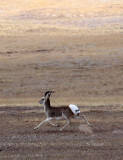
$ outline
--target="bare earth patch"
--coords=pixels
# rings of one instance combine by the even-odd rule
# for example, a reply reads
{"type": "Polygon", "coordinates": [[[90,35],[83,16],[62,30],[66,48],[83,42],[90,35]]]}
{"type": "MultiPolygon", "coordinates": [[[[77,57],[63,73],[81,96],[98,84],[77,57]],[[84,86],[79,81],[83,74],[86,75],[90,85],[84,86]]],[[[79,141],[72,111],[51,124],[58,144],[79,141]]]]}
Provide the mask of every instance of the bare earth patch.
{"type": "Polygon", "coordinates": [[[90,127],[86,124],[81,124],[79,127],[79,131],[84,133],[87,134],[93,134],[93,132],[92,127],[90,127]]]}

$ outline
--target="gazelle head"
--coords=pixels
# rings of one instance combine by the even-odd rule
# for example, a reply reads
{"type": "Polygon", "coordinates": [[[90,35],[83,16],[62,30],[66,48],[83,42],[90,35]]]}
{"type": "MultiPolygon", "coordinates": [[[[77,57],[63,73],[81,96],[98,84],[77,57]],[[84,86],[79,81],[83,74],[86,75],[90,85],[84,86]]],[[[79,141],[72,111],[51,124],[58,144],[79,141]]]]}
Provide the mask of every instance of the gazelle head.
{"type": "Polygon", "coordinates": [[[56,91],[48,91],[46,92],[45,93],[43,98],[42,96],[42,99],[38,102],[41,104],[42,104],[49,98],[50,98],[51,93],[54,93],[56,91]]]}
{"type": "Polygon", "coordinates": [[[41,97],[43,98],[38,102],[41,104],[43,104],[45,100],[45,97],[41,97]]]}

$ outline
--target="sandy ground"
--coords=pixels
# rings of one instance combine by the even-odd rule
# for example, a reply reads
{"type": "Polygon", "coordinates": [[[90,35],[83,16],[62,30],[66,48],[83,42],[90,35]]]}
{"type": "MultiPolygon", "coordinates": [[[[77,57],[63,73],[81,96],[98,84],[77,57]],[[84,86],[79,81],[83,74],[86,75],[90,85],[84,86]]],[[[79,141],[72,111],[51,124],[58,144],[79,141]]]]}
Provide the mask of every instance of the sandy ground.
{"type": "MultiPolygon", "coordinates": [[[[89,122],[93,125],[92,132],[88,132],[87,127],[85,124],[84,120],[72,120],[72,124],[69,126],[62,132],[59,131],[59,127],[54,127],[47,124],[43,125],[42,127],[35,131],[32,129],[41,122],[45,117],[42,107],[22,107],[24,106],[16,107],[1,107],[0,110],[0,160],[32,160],[37,159],[37,160],[41,159],[45,160],[49,159],[58,160],[56,159],[69,160],[67,159],[75,160],[75,159],[79,160],[83,159],[84,160],[122,160],[123,158],[122,149],[123,151],[123,126],[122,121],[123,123],[122,111],[119,110],[121,106],[117,105],[118,106],[109,105],[111,106],[104,106],[90,107],[86,106],[80,107],[82,112],[85,107],[89,110],[86,112],[84,112],[89,122]],[[82,132],[83,126],[84,128],[84,132],[82,132]],[[81,132],[79,129],[81,125],[81,132]]],[[[58,121],[60,127],[64,125],[66,121],[58,121]]]]}

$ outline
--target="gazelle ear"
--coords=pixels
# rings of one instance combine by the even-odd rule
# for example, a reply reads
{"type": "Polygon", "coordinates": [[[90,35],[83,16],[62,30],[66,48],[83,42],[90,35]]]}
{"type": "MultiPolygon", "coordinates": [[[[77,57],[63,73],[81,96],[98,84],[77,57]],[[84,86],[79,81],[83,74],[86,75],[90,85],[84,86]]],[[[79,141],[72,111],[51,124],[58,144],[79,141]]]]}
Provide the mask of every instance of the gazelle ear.
{"type": "Polygon", "coordinates": [[[55,93],[57,91],[50,91],[51,93],[55,93]]]}

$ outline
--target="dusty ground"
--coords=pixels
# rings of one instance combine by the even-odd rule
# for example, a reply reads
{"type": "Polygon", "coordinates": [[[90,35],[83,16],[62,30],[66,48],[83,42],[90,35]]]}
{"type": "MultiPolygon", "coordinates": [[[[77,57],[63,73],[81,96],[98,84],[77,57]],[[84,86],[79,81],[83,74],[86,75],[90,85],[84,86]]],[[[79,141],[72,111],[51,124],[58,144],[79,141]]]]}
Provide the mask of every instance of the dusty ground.
{"type": "MultiPolygon", "coordinates": [[[[122,155],[123,148],[123,112],[119,109],[123,106],[117,105],[111,105],[107,106],[88,107],[86,106],[80,107],[82,112],[85,108],[89,110],[84,113],[89,121],[93,125],[92,129],[93,133],[91,134],[80,132],[78,128],[80,125],[85,124],[84,120],[80,120],[78,121],[72,120],[73,123],[69,126],[62,132],[59,132],[59,127],[53,127],[48,124],[43,126],[37,130],[33,132],[33,128],[45,118],[42,107],[22,107],[24,106],[16,107],[1,107],[0,110],[0,160],[32,160],[37,159],[37,160],[41,159],[45,160],[49,159],[58,160],[56,159],[65,160],[69,160],[67,159],[76,160],[74,159],[81,160],[123,160],[123,153],[122,155]]],[[[66,122],[62,121],[58,122],[61,127],[66,122]]]]}

